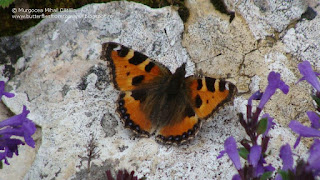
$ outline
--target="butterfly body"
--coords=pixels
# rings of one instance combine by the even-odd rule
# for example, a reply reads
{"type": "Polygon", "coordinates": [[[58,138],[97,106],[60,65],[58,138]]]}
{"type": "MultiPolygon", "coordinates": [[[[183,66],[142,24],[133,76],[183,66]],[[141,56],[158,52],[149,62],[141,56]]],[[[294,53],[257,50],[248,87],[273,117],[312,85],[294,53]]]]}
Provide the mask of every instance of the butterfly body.
{"type": "Polygon", "coordinates": [[[129,128],[139,135],[149,137],[154,131],[157,135],[157,140],[167,144],[179,144],[193,138],[198,131],[201,125],[201,119],[205,119],[209,116],[225,103],[231,100],[236,92],[236,88],[232,83],[208,77],[200,78],[193,76],[185,77],[185,63],[172,74],[164,65],[152,60],[143,54],[116,43],[111,42],[109,43],[104,43],[101,58],[108,62],[111,76],[116,89],[121,91],[118,101],[118,106],[117,111],[124,123],[125,127],[129,128]]]}

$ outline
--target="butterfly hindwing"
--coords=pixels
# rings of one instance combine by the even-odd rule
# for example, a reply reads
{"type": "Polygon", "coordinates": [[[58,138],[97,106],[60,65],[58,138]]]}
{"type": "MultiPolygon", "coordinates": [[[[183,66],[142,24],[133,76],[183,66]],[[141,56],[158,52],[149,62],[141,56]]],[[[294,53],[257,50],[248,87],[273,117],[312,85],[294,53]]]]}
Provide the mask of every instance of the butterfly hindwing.
{"type": "Polygon", "coordinates": [[[165,144],[180,144],[186,141],[191,139],[196,135],[199,130],[201,126],[201,122],[198,117],[195,113],[191,106],[186,107],[184,115],[181,120],[174,124],[170,124],[161,128],[157,136],[157,140],[165,144]]]}
{"type": "Polygon", "coordinates": [[[102,45],[102,53],[101,58],[108,62],[109,70],[110,68],[112,78],[115,86],[118,90],[125,91],[136,89],[153,82],[155,78],[160,78],[164,75],[171,74],[171,72],[164,66],[150,59],[142,53],[133,50],[125,46],[113,42],[109,42],[102,45]]]}
{"type": "Polygon", "coordinates": [[[235,85],[229,82],[219,79],[212,78],[208,77],[198,78],[191,76],[186,79],[190,89],[190,99],[194,109],[199,118],[204,119],[208,117],[216,111],[226,103],[232,100],[237,91],[237,89],[235,85]]]}
{"type": "Polygon", "coordinates": [[[142,136],[149,136],[152,126],[151,122],[147,116],[145,114],[140,108],[140,104],[143,99],[145,95],[137,90],[133,90],[135,91],[130,91],[122,92],[119,97],[118,102],[118,106],[117,111],[120,115],[121,119],[123,122],[126,128],[128,128],[132,130],[136,133],[142,136]]]}

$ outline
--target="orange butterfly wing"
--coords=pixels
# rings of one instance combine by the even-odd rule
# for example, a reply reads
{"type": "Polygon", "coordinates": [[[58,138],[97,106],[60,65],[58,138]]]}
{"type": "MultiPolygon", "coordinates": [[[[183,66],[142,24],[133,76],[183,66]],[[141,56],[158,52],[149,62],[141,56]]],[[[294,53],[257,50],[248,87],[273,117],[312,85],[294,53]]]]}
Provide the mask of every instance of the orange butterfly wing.
{"type": "Polygon", "coordinates": [[[235,85],[229,82],[220,79],[210,78],[211,77],[198,78],[191,76],[186,79],[186,80],[189,85],[191,102],[194,109],[199,118],[203,119],[207,118],[211,115],[226,103],[232,100],[237,91],[237,89],[235,85]]]}
{"type": "Polygon", "coordinates": [[[166,67],[150,59],[142,53],[133,50],[125,46],[113,42],[103,43],[102,48],[101,59],[107,61],[109,68],[111,77],[116,88],[122,92],[119,97],[117,110],[126,128],[129,128],[139,135],[145,136],[149,136],[152,126],[151,122],[141,109],[140,106],[146,95],[141,89],[152,86],[156,79],[166,75],[170,75],[171,73],[166,67]]]}
{"type": "Polygon", "coordinates": [[[145,85],[153,82],[155,78],[162,77],[160,76],[171,74],[171,72],[164,66],[148,58],[148,57],[141,53],[119,44],[111,42],[102,44],[102,53],[101,58],[109,63],[107,64],[111,70],[111,75],[115,86],[118,90],[125,91],[137,89],[142,87],[145,85]]]}
{"type": "MultiPolygon", "coordinates": [[[[143,136],[149,136],[152,128],[151,121],[141,109],[141,104],[145,100],[146,96],[144,88],[152,87],[157,80],[172,74],[166,67],[156,62],[151,60],[146,56],[138,52],[116,43],[110,42],[103,44],[102,59],[108,62],[108,64],[113,82],[116,88],[121,91],[118,101],[118,106],[117,111],[120,115],[123,122],[126,127],[143,136]]],[[[158,133],[157,140],[167,144],[179,144],[194,137],[197,133],[201,126],[201,120],[206,118],[223,106],[226,102],[231,101],[237,91],[236,87],[232,83],[208,77],[202,78],[198,78],[191,76],[185,79],[189,93],[190,103],[186,108],[181,120],[174,124],[170,124],[161,128],[158,133]]]]}
{"type": "Polygon", "coordinates": [[[120,115],[121,119],[124,124],[125,127],[130,129],[132,130],[139,135],[149,137],[152,126],[151,121],[146,117],[145,113],[140,110],[140,100],[137,100],[133,92],[127,91],[128,92],[121,93],[118,100],[118,104],[117,111],[120,115]]]}
{"type": "Polygon", "coordinates": [[[182,120],[175,124],[166,126],[161,128],[157,137],[157,140],[166,144],[180,144],[188,140],[193,138],[197,133],[201,126],[201,119],[207,118],[211,115],[226,103],[232,100],[237,91],[236,86],[229,82],[222,80],[206,77],[202,78],[198,78],[191,76],[186,79],[187,88],[189,88],[190,104],[190,108],[187,108],[182,120]]]}
{"type": "Polygon", "coordinates": [[[159,141],[165,144],[176,144],[178,145],[182,143],[195,137],[195,136],[198,132],[201,126],[201,122],[198,118],[198,117],[195,113],[191,107],[190,107],[186,109],[186,113],[182,120],[172,125],[168,125],[161,128],[156,138],[159,141]]]}

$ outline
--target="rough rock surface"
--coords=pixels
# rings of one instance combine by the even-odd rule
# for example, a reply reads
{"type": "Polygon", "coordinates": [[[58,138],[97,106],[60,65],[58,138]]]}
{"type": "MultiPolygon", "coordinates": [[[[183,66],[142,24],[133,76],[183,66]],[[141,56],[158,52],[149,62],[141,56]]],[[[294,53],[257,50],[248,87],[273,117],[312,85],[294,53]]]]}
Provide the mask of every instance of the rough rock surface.
{"type": "Polygon", "coordinates": [[[242,1],[228,0],[230,6],[238,13],[244,18],[250,29],[252,33],[256,39],[264,39],[269,36],[276,37],[277,33],[281,33],[283,31],[287,28],[289,24],[293,23],[301,18],[301,14],[305,12],[308,6],[307,1],[296,0],[288,1],[266,0],[242,1]]]}
{"type": "MultiPolygon", "coordinates": [[[[277,93],[267,105],[264,111],[274,117],[277,125],[270,133],[272,137],[269,148],[274,154],[267,159],[277,167],[282,163],[277,160],[280,146],[285,142],[293,145],[296,137],[286,126],[292,118],[307,122],[305,111],[313,109],[309,94],[311,87],[305,83],[294,84],[300,77],[296,64],[305,59],[310,61],[319,69],[319,58],[320,40],[319,31],[320,27],[319,16],[312,19],[302,19],[292,28],[286,29],[294,19],[299,19],[306,8],[305,4],[291,1],[280,10],[273,8],[278,5],[270,0],[268,5],[241,3],[236,3],[236,16],[230,23],[228,16],[215,10],[209,0],[188,0],[187,5],[190,10],[190,17],[184,25],[175,9],[170,7],[155,9],[139,4],[130,2],[113,2],[105,4],[94,4],[85,6],[73,12],[63,12],[55,15],[65,15],[66,18],[46,19],[33,28],[13,38],[1,38],[1,51],[10,52],[16,49],[20,57],[13,53],[5,53],[5,65],[0,66],[3,75],[0,80],[8,80],[8,89],[15,93],[16,97],[11,99],[3,98],[5,105],[14,113],[19,113],[24,103],[31,112],[28,117],[38,125],[38,131],[35,136],[37,148],[33,149],[26,146],[19,149],[20,155],[8,160],[12,165],[4,167],[0,174],[0,179],[100,179],[105,176],[104,171],[122,169],[134,170],[139,177],[145,176],[149,179],[231,179],[236,170],[226,156],[217,161],[216,157],[223,148],[223,141],[231,135],[239,141],[246,135],[238,122],[237,113],[245,111],[246,100],[254,91],[265,88],[267,84],[267,76],[270,71],[280,72],[283,79],[291,88],[288,95],[277,93]],[[240,92],[232,105],[227,106],[205,122],[196,138],[186,145],[178,146],[167,146],[156,143],[153,138],[136,138],[129,130],[124,129],[115,110],[118,93],[110,83],[106,63],[100,60],[101,44],[109,41],[118,42],[140,51],[166,65],[172,71],[182,63],[187,62],[188,74],[201,71],[210,76],[226,78],[236,84],[240,92]],[[87,147],[92,138],[95,142],[99,151],[98,156],[91,161],[90,174],[87,165],[87,147]],[[270,28],[282,33],[284,39],[266,38],[268,36],[275,37],[275,31],[269,31],[270,28]],[[16,42],[10,49],[3,45],[8,42],[16,42]]],[[[305,145],[301,144],[294,152],[298,154],[306,153],[305,145]]],[[[311,7],[315,12],[320,12],[318,4],[311,7]]]]}

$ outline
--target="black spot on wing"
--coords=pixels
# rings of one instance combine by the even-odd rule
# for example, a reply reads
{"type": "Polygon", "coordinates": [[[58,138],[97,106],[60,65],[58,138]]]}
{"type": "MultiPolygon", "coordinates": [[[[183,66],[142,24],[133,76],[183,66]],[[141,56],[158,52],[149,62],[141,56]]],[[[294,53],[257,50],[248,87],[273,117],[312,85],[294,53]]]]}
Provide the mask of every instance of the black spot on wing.
{"type": "Polygon", "coordinates": [[[214,88],[215,81],[216,79],[208,77],[205,77],[206,84],[207,88],[209,91],[214,92],[215,90],[215,86],[214,88]]]}
{"type": "Polygon", "coordinates": [[[127,72],[126,75],[129,76],[130,74],[130,72],[127,72]]]}
{"type": "Polygon", "coordinates": [[[156,65],[152,62],[149,62],[145,67],[145,71],[148,72],[152,71],[150,70],[156,65]]]}
{"type": "Polygon", "coordinates": [[[148,57],[143,54],[139,52],[135,51],[134,54],[134,55],[130,60],[129,58],[129,63],[132,64],[136,65],[140,64],[145,61],[148,57]]]}
{"type": "Polygon", "coordinates": [[[145,90],[133,90],[131,96],[136,100],[138,100],[142,102],[145,100],[146,96],[147,95],[145,90]]]}
{"type": "Polygon", "coordinates": [[[140,84],[144,79],[145,78],[144,75],[138,75],[140,76],[135,76],[132,80],[132,85],[134,85],[135,86],[140,84]]]}
{"type": "Polygon", "coordinates": [[[198,95],[197,94],[195,101],[197,109],[198,108],[200,108],[202,104],[202,101],[200,96],[198,95]]]}
{"type": "Polygon", "coordinates": [[[219,83],[219,91],[223,92],[224,90],[225,92],[226,87],[225,89],[226,81],[221,80],[219,83]]]}
{"type": "Polygon", "coordinates": [[[129,53],[130,49],[124,46],[121,46],[121,49],[117,51],[119,56],[122,57],[124,57],[129,53]]]}
{"type": "Polygon", "coordinates": [[[108,51],[110,51],[119,46],[119,44],[112,42],[107,43],[103,44],[103,48],[107,47],[108,51]]]}
{"type": "Polygon", "coordinates": [[[195,116],[195,113],[193,109],[189,106],[185,109],[185,115],[189,117],[191,117],[195,116]]]}
{"type": "Polygon", "coordinates": [[[202,79],[198,79],[197,82],[198,83],[197,90],[200,90],[202,88],[203,84],[202,83],[202,79]]]}

